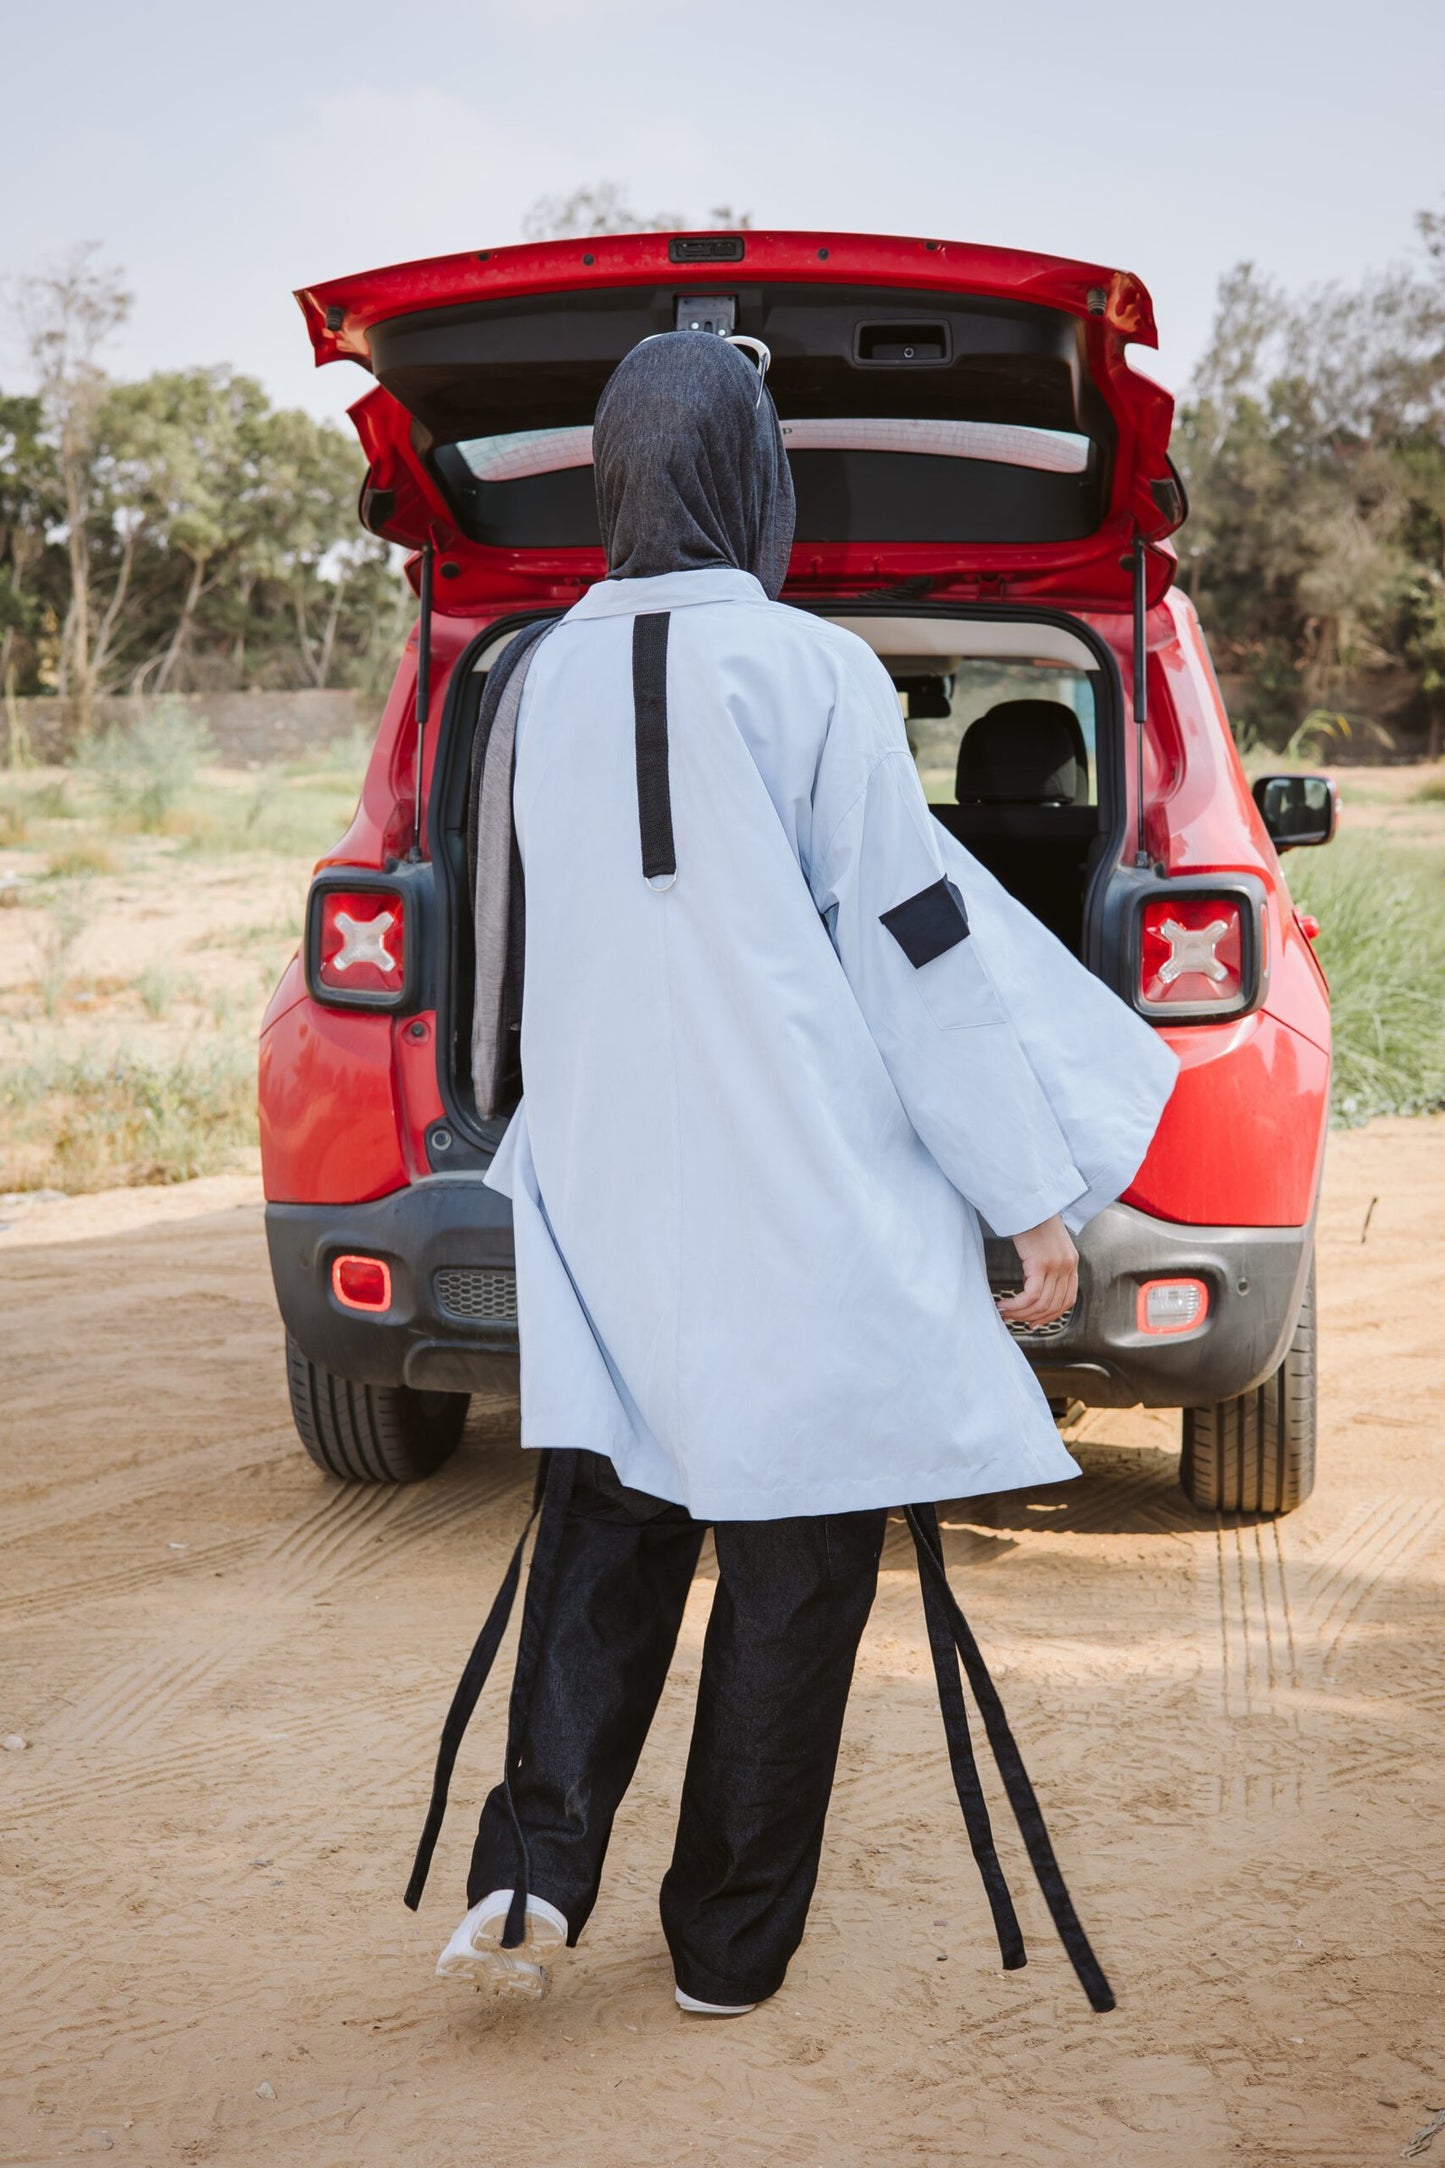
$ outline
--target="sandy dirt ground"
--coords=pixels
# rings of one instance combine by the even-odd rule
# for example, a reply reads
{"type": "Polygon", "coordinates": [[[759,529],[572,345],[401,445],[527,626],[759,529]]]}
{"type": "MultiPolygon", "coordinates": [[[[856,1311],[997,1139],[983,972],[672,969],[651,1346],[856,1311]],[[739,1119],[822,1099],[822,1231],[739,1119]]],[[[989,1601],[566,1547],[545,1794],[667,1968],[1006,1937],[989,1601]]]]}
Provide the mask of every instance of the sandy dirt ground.
{"type": "MultiPolygon", "coordinates": [[[[431,1975],[459,1909],[472,1814],[497,1765],[501,1721],[493,1693],[469,1737],[430,1896],[416,1919],[400,1906],[443,1706],[526,1506],[513,1406],[477,1407],[459,1458],[434,1483],[401,1493],[340,1488],[310,1467],[290,1431],[253,1179],[20,1206],[0,1238],[8,1380],[4,1410],[0,1849],[7,1886],[0,1925],[0,2162],[295,2163],[306,2167],[875,2168],[875,2164],[1088,2164],[1088,2168],[1354,2168],[1397,2160],[1445,2104],[1440,1835],[1445,1483],[1439,1336],[1445,1120],[1386,1123],[1334,1138],[1322,1226],[1323,1478],[1307,1508],[1280,1524],[1201,1519],[1175,1490],[1176,1417],[1093,1413],[1079,1431],[1080,1483],[953,1506],[946,1515],[950,1569],[1003,1685],[1075,1891],[1121,1998],[1115,2015],[1092,2017],[1051,1937],[1012,1831],[1006,1848],[1034,1961],[1003,1975],[949,1785],[912,1568],[895,1528],[856,1684],[812,1927],[783,1993],[744,2022],[712,2026],[677,2014],[656,1912],[712,1580],[704,1562],[660,1720],[621,1820],[596,1918],[541,2005],[500,2003],[431,1975]]],[[[1445,2132],[1412,2157],[1445,2159],[1445,2132]]]]}

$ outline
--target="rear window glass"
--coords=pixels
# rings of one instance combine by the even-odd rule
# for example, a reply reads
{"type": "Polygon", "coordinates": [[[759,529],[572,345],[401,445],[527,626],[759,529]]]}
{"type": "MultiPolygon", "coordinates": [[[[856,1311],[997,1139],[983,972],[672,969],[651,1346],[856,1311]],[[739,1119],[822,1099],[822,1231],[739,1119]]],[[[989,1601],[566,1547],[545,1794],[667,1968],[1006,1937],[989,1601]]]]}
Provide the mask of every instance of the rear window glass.
{"type": "MultiPolygon", "coordinates": [[[[979,460],[1056,474],[1079,475],[1088,470],[1091,448],[1088,438],[1074,433],[1000,423],[885,417],[783,419],[780,427],[790,455],[814,451],[849,451],[979,460]]],[[[455,448],[472,476],[481,483],[498,483],[587,466],[592,464],[592,430],[588,426],[517,431],[463,440],[455,448]]]]}
{"type": "Polygon", "coordinates": [[[1009,661],[932,656],[918,658],[916,666],[906,657],[884,656],[898,690],[910,742],[929,803],[950,805],[958,803],[956,784],[961,747],[967,732],[985,717],[1015,702],[1059,702],[1076,720],[1087,756],[1087,795],[1073,802],[1098,805],[1096,673],[1049,661],[1009,661]]]}
{"type": "MultiPolygon", "coordinates": [[[[1104,478],[1098,446],[1082,433],[1002,421],[888,415],[827,417],[805,416],[782,420],[797,499],[796,535],[799,543],[896,542],[926,544],[1034,543],[1080,538],[1094,531],[1102,512],[1104,478]]],[[[478,542],[507,549],[598,546],[590,424],[469,436],[433,451],[434,465],[467,533],[478,542]]]]}

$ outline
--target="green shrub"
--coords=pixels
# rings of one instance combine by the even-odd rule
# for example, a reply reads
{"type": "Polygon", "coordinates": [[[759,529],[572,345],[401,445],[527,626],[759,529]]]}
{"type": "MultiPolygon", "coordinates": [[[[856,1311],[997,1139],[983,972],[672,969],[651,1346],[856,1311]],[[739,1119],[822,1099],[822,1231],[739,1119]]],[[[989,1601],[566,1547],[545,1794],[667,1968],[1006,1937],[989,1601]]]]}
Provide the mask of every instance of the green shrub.
{"type": "Polygon", "coordinates": [[[1445,1104],[1445,936],[1439,882],[1421,859],[1390,852],[1366,838],[1344,838],[1302,861],[1291,859],[1287,867],[1296,904],[1317,916],[1322,929],[1315,949],[1330,982],[1334,1038],[1333,1111],[1337,1120],[1353,1125],[1381,1113],[1419,1113],[1445,1104]]]}
{"type": "Polygon", "coordinates": [[[173,976],[166,962],[154,962],[146,966],[134,984],[147,1014],[153,1020],[161,1020],[170,1008],[175,992],[173,976]]]}
{"type": "Polygon", "coordinates": [[[359,787],[370,759],[376,731],[358,723],[352,725],[348,731],[316,747],[309,757],[286,762],[282,772],[289,781],[317,777],[340,777],[359,787]]]}
{"type": "Polygon", "coordinates": [[[134,822],[145,833],[160,833],[177,798],[190,787],[211,745],[205,721],[193,716],[185,700],[167,697],[158,701],[127,729],[113,725],[86,749],[81,763],[93,772],[114,813],[134,822]]]}
{"type": "Polygon", "coordinates": [[[72,819],[78,817],[78,810],[72,799],[68,777],[63,776],[57,780],[50,780],[36,788],[29,796],[29,812],[33,819],[72,819]]]}
{"type": "Polygon", "coordinates": [[[59,1056],[0,1074],[0,1107],[9,1163],[0,1158],[0,1188],[55,1187],[73,1193],[120,1185],[169,1184],[226,1168],[238,1148],[255,1142],[255,1062],[252,1047],[221,1043],[156,1063],[122,1048],[79,1056],[59,1056]]]}
{"type": "Polygon", "coordinates": [[[281,771],[272,763],[263,768],[257,776],[247,800],[242,825],[247,834],[254,831],[270,809],[281,787],[282,780],[281,771]]]}
{"type": "Polygon", "coordinates": [[[39,966],[38,983],[45,1017],[52,1021],[56,1018],[69,981],[74,949],[90,918],[88,886],[84,880],[62,880],[45,902],[45,915],[37,936],[39,966]]]}

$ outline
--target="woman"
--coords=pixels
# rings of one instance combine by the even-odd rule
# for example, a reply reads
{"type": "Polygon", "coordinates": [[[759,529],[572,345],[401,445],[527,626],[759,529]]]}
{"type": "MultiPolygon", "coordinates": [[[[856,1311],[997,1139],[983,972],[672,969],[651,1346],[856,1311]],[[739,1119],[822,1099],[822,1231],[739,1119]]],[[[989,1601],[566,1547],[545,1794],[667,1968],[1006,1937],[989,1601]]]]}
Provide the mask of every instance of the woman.
{"type": "Polygon", "coordinates": [[[1174,1074],[1160,1043],[945,834],[927,809],[888,674],[863,641],[778,601],[793,533],[793,491],[775,414],[758,371],[725,339],[681,332],[643,342],[613,374],[597,410],[593,460],[609,573],[543,638],[521,636],[488,684],[480,790],[478,1089],[504,1100],[516,1013],[526,1085],[488,1179],[514,1204],[525,1445],[548,1454],[547,1495],[523,1624],[505,1778],[483,1810],[463,1920],[438,1966],[540,1993],[543,1956],[579,1934],[594,1904],[610,1830],[663,1685],[704,1528],[714,1525],[718,1570],[676,1842],[660,1901],[682,2008],[736,2014],[777,1991],[806,1922],[856,1649],[872,1599],[888,1507],[1053,1481],[1078,1472],[1003,1318],[1042,1325],[1073,1304],[1077,1261],[1069,1232],[1127,1185],[1145,1151],[1174,1074]],[[980,1217],[1018,1246],[1025,1285],[999,1314],[987,1285],[980,1217]],[[526,889],[499,935],[497,870],[512,860],[497,809],[512,820],[526,889]],[[524,956],[525,1005],[503,951],[524,956]]]}

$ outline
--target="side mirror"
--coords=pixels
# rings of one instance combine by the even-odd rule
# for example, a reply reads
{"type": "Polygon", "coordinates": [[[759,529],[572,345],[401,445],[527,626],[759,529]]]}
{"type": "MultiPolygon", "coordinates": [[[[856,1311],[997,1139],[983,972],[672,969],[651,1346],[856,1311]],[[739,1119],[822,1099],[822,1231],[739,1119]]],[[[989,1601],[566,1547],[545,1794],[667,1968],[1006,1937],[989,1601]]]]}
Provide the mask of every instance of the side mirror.
{"type": "Polygon", "coordinates": [[[1334,838],[1338,817],[1338,795],[1333,779],[1320,775],[1274,775],[1257,777],[1253,785],[1253,797],[1267,831],[1278,851],[1324,844],[1334,838]]]}

